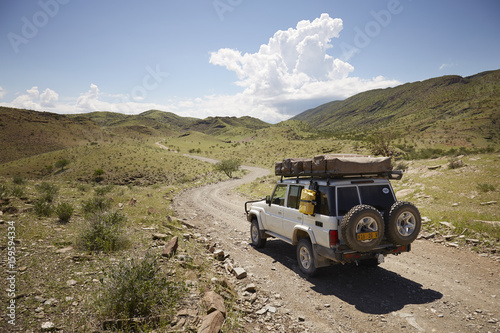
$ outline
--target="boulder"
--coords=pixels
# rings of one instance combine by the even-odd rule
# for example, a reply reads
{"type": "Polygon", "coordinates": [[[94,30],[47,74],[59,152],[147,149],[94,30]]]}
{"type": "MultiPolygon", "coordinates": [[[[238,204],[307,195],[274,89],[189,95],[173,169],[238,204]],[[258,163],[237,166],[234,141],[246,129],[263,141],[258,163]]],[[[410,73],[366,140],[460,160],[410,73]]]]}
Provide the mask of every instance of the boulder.
{"type": "Polygon", "coordinates": [[[198,333],[218,333],[223,324],[225,319],[223,314],[219,311],[214,311],[203,318],[202,323],[198,331],[198,333]]]}
{"type": "Polygon", "coordinates": [[[215,311],[221,312],[225,317],[226,313],[226,309],[224,303],[224,299],[218,294],[213,291],[209,291],[205,293],[205,294],[202,301],[204,305],[207,309],[207,314],[209,314],[215,311]]]}
{"type": "Polygon", "coordinates": [[[175,236],[174,237],[170,239],[168,243],[166,244],[162,254],[162,256],[166,257],[170,257],[177,251],[178,245],[178,238],[179,237],[175,236]]]}

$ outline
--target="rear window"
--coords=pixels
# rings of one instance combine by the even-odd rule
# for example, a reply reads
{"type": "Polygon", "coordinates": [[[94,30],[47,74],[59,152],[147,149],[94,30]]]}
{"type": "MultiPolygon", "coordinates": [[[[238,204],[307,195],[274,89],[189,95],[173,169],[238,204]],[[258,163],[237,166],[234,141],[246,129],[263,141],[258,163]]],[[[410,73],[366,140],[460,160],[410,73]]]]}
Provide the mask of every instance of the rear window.
{"type": "Polygon", "coordinates": [[[338,187],[337,193],[338,207],[338,215],[341,216],[345,215],[351,208],[355,206],[360,204],[357,190],[357,186],[351,186],[347,187],[338,187]]]}
{"type": "Polygon", "coordinates": [[[361,198],[362,204],[370,205],[382,212],[389,211],[390,208],[395,201],[392,191],[388,185],[374,185],[370,186],[359,186],[359,190],[361,198]]]}

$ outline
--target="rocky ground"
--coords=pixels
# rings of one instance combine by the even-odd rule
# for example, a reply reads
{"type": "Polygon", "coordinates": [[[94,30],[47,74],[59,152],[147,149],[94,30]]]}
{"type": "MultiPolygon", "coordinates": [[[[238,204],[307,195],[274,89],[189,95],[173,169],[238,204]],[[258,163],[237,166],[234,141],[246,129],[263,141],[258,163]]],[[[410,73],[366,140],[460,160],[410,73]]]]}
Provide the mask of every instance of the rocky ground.
{"type": "Polygon", "coordinates": [[[265,175],[268,171],[248,166],[250,173],[243,178],[189,190],[175,198],[174,203],[178,218],[195,227],[198,233],[209,241],[217,244],[214,249],[225,252],[215,264],[221,276],[230,280],[237,293],[235,309],[244,313],[242,325],[249,331],[286,332],[500,332],[500,304],[499,259],[495,257],[474,253],[464,248],[459,248],[442,236],[423,233],[419,240],[413,243],[412,251],[399,256],[387,257],[386,262],[375,268],[359,267],[352,265],[326,267],[317,278],[307,278],[300,273],[296,263],[294,247],[277,240],[269,240],[265,248],[258,250],[249,245],[249,225],[244,215],[243,205],[245,200],[231,190],[239,185],[265,175]]]}

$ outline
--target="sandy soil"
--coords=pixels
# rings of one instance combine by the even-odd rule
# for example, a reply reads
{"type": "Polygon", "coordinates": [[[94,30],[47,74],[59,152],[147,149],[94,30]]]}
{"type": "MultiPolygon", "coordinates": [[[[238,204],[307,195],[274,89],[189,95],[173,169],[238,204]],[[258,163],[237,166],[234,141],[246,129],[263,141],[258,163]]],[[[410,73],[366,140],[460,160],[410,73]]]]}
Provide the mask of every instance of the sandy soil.
{"type": "Polygon", "coordinates": [[[301,274],[297,266],[294,247],[278,240],[268,240],[266,248],[257,250],[250,245],[249,226],[244,213],[244,199],[233,192],[235,187],[268,174],[267,170],[254,167],[243,167],[251,172],[242,178],[185,191],[173,200],[178,217],[196,225],[201,231],[217,241],[234,262],[249,273],[248,279],[257,284],[257,288],[273,296],[278,313],[288,313],[293,320],[304,320],[303,325],[311,332],[500,332],[500,263],[464,249],[450,248],[424,240],[415,241],[411,252],[396,256],[388,256],[385,263],[376,268],[358,267],[354,265],[336,265],[323,269],[318,277],[307,278],[301,274]]]}

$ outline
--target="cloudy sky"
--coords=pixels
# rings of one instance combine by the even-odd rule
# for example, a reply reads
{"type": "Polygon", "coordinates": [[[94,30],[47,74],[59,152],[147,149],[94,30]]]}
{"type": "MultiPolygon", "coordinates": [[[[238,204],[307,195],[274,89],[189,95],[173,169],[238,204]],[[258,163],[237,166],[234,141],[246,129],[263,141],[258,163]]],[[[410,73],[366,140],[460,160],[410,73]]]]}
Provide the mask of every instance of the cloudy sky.
{"type": "Polygon", "coordinates": [[[153,1],[109,0],[54,0],[20,1],[0,0],[0,105],[61,113],[82,113],[94,111],[109,111],[134,114],[153,109],[173,112],[179,115],[203,118],[210,116],[252,116],[274,123],[326,102],[345,98],[366,90],[389,87],[449,74],[468,75],[500,68],[500,2],[496,0],[465,1],[461,0],[216,0],[157,0],[153,1]]]}

